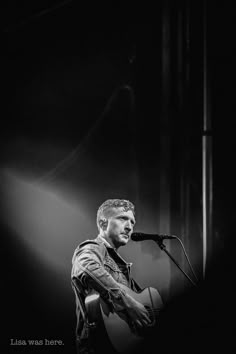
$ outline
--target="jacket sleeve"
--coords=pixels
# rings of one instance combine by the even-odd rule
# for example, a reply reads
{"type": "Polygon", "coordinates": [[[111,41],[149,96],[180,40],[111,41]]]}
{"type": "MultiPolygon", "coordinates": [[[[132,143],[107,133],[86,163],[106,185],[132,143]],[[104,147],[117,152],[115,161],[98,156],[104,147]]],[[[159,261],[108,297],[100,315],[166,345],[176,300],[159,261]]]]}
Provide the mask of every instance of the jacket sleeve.
{"type": "Polygon", "coordinates": [[[103,260],[105,251],[102,246],[94,243],[90,243],[85,245],[78,249],[75,255],[73,260],[72,277],[77,277],[84,288],[89,289],[93,289],[99,293],[103,299],[107,301],[112,305],[115,310],[122,310],[126,308],[125,303],[126,292],[119,283],[115,281],[113,277],[105,270],[103,260]]]}

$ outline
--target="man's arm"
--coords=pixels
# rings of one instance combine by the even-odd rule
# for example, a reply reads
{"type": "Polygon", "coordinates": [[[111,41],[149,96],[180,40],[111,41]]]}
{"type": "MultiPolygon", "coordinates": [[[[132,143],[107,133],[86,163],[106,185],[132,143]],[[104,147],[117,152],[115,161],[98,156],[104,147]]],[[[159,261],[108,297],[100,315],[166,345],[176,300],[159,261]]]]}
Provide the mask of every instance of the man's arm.
{"type": "Polygon", "coordinates": [[[131,297],[122,287],[105,269],[103,263],[103,251],[100,245],[94,244],[88,244],[77,251],[73,264],[72,275],[77,277],[80,280],[81,284],[87,288],[94,288],[104,299],[109,301],[113,306],[114,310],[118,313],[123,310],[126,310],[132,321],[139,327],[146,325],[150,322],[147,311],[143,305],[131,297]]]}

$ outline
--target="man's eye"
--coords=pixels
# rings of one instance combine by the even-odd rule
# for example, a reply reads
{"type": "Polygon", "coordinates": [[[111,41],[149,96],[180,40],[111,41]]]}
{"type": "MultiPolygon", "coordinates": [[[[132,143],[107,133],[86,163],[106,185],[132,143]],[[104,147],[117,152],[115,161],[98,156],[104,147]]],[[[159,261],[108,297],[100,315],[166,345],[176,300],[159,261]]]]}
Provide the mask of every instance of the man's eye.
{"type": "MultiPolygon", "coordinates": [[[[122,216],[118,219],[126,221],[130,219],[126,218],[128,217],[122,216]]],[[[130,220],[133,227],[135,224],[136,223],[132,220],[130,220]]]]}

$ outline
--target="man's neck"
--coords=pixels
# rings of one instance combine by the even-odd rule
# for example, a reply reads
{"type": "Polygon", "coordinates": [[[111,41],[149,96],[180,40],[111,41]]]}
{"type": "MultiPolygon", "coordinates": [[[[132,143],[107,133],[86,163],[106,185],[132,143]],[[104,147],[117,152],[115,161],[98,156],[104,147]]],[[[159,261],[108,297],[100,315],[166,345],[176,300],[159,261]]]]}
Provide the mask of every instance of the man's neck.
{"type": "Polygon", "coordinates": [[[116,250],[117,250],[111,243],[108,239],[106,235],[100,233],[99,236],[100,237],[101,237],[104,242],[107,246],[112,248],[116,250]]]}

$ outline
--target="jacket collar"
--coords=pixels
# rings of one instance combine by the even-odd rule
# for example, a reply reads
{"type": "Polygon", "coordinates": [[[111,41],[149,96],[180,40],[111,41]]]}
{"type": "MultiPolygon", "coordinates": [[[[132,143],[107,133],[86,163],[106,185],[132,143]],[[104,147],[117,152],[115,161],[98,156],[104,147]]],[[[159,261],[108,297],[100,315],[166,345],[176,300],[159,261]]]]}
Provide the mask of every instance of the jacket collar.
{"type": "Polygon", "coordinates": [[[109,242],[102,237],[103,236],[98,235],[96,239],[97,242],[104,244],[104,246],[110,250],[115,252],[116,256],[118,256],[119,259],[126,265],[130,267],[131,267],[133,263],[128,262],[122,257],[121,256],[114,247],[111,246],[109,242]]]}
{"type": "Polygon", "coordinates": [[[116,252],[116,249],[110,245],[110,243],[100,235],[98,235],[96,239],[99,243],[102,242],[107,248],[111,248],[115,250],[116,252]]]}

